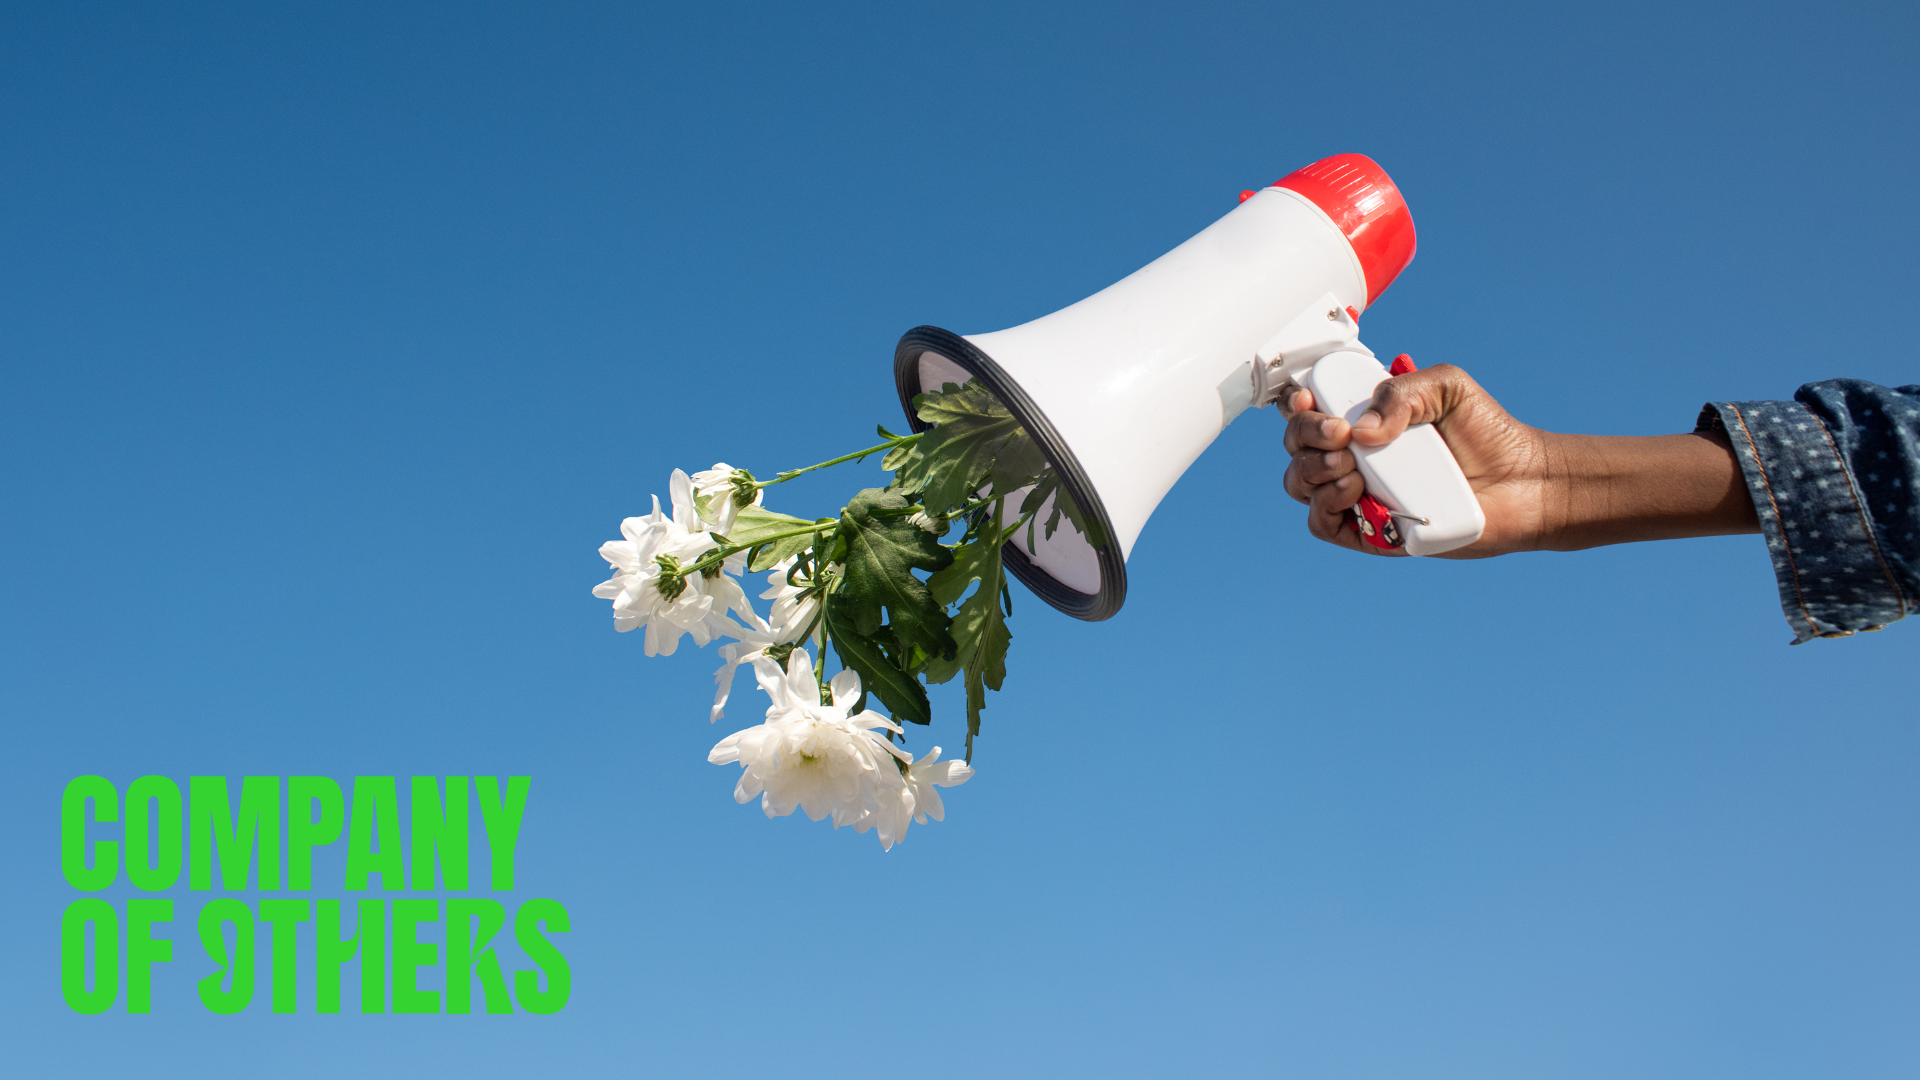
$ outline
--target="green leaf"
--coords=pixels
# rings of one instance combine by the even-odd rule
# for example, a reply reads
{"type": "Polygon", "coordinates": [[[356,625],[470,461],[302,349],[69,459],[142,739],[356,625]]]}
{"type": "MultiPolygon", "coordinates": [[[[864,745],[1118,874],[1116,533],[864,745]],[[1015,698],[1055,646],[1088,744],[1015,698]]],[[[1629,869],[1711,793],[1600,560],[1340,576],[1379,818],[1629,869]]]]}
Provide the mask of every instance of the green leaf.
{"type": "Polygon", "coordinates": [[[948,616],[913,570],[940,571],[950,565],[954,557],[935,537],[908,521],[904,514],[882,516],[875,511],[906,509],[910,504],[898,493],[872,488],[861,491],[843,508],[834,553],[844,544],[844,571],[837,593],[846,623],[861,637],[872,637],[878,632],[884,607],[888,625],[903,650],[917,646],[934,656],[951,656],[956,646],[947,629],[948,616]]]}
{"type": "Polygon", "coordinates": [[[896,473],[895,486],[905,491],[921,493],[923,506],[929,514],[947,513],[967,503],[977,491],[990,484],[995,492],[1005,494],[1032,482],[1049,467],[1039,447],[1004,406],[976,379],[962,386],[946,383],[941,393],[920,394],[914,401],[919,419],[936,426],[910,448],[894,448],[887,460],[896,473]]]}
{"type": "MultiPolygon", "coordinates": [[[[1105,548],[1105,535],[1096,527],[1090,527],[1073,498],[1060,481],[1058,473],[1049,469],[1023,501],[1019,511],[1021,515],[1037,514],[1049,495],[1057,495],[1046,522],[1044,536],[1051,540],[1063,516],[1096,549],[1105,548]]],[[[1030,522],[1026,531],[1027,549],[1031,555],[1037,547],[1033,541],[1035,522],[1030,522]]]]}
{"type": "Polygon", "coordinates": [[[735,525],[729,536],[736,543],[755,543],[766,536],[806,526],[817,524],[817,522],[771,511],[761,506],[752,505],[738,509],[735,519],[735,525]]]}
{"type": "MultiPolygon", "coordinates": [[[[919,437],[903,443],[898,443],[889,449],[882,462],[883,469],[896,472],[904,463],[914,460],[918,454],[918,445],[925,437],[919,437]]],[[[896,440],[904,438],[889,431],[883,426],[877,426],[877,431],[881,437],[892,440],[896,440]]]]}
{"type": "Polygon", "coordinates": [[[999,540],[999,530],[989,527],[984,534],[952,549],[954,560],[950,566],[930,576],[927,584],[936,602],[944,606],[950,606],[959,600],[973,581],[990,577],[998,573],[1001,557],[999,540]]]}
{"type": "MultiPolygon", "coordinates": [[[[728,538],[735,544],[756,545],[764,538],[808,526],[817,526],[821,532],[833,530],[837,524],[830,519],[812,521],[774,512],[759,506],[749,506],[738,509],[734,528],[728,538]]],[[[764,571],[786,558],[806,549],[814,543],[816,534],[805,533],[797,536],[785,537],[759,546],[752,553],[749,565],[750,571],[764,571]]]]}
{"type": "Polygon", "coordinates": [[[829,637],[843,665],[859,674],[864,692],[878,697],[895,720],[924,724],[930,724],[931,712],[927,692],[916,677],[902,669],[890,656],[882,643],[858,631],[846,616],[845,604],[839,596],[828,595],[825,607],[825,619],[829,637]]]}
{"type": "Polygon", "coordinates": [[[917,476],[918,467],[915,463],[920,459],[919,442],[896,445],[889,450],[882,461],[882,468],[890,472],[898,472],[905,470],[917,476]]]}
{"type": "Polygon", "coordinates": [[[930,659],[922,670],[928,683],[943,683],[964,672],[968,718],[968,748],[978,731],[987,689],[1000,690],[1005,676],[1005,660],[1011,639],[1002,600],[1007,594],[1002,548],[1009,532],[994,525],[956,550],[954,565],[929,579],[929,588],[945,603],[953,603],[975,579],[981,583],[953,617],[950,629],[958,646],[953,659],[930,659]]]}
{"type": "Polygon", "coordinates": [[[750,572],[764,572],[772,569],[782,561],[805,550],[815,542],[820,534],[810,534],[777,540],[755,549],[751,554],[748,568],[750,572]]]}

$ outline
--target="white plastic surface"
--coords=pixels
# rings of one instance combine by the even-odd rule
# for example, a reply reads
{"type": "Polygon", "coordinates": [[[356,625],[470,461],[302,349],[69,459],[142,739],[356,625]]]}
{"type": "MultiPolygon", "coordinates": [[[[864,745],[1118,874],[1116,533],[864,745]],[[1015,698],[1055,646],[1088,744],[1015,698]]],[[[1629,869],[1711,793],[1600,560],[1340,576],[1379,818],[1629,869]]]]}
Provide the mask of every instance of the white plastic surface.
{"type": "MultiPolygon", "coordinates": [[[[1254,353],[1292,320],[1330,295],[1338,308],[1364,309],[1368,295],[1361,267],[1345,237],[1319,209],[1292,191],[1270,187],[1254,195],[1200,233],[1116,284],[1059,311],[1011,329],[967,337],[1022,386],[1071,448],[1103,501],[1123,556],[1129,553],[1147,518],[1176,480],[1247,403],[1254,353]]],[[[1093,594],[1100,586],[1097,555],[1076,532],[1063,526],[1051,541],[1041,540],[1035,562],[1071,588],[1093,594]]],[[[921,359],[921,386],[932,389],[960,373],[950,360],[928,352],[921,359]]]]}
{"type": "Polygon", "coordinates": [[[1333,352],[1348,351],[1372,356],[1372,351],[1358,341],[1358,324],[1330,292],[1300,313],[1258,349],[1251,364],[1249,397],[1251,406],[1261,408],[1279,401],[1316,360],[1333,352]]]}
{"type": "MultiPolygon", "coordinates": [[[[1396,518],[1409,555],[1435,555],[1470,544],[1480,537],[1486,522],[1472,490],[1442,437],[1429,423],[1410,427],[1389,445],[1377,448],[1352,447],[1368,491],[1389,509],[1413,516],[1396,518]],[[1423,525],[1411,518],[1427,519],[1423,525]]],[[[1323,356],[1295,378],[1314,395],[1316,411],[1356,421],[1370,404],[1375,388],[1391,374],[1370,354],[1342,351],[1323,356]]]]}

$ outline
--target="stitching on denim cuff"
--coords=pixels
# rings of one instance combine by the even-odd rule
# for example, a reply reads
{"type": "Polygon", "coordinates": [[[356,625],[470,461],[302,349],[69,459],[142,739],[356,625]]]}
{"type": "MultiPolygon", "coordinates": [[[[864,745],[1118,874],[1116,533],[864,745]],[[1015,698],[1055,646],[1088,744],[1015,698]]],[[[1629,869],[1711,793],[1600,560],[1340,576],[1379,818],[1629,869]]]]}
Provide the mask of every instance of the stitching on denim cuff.
{"type": "Polygon", "coordinates": [[[1733,402],[1725,404],[1738,422],[1741,433],[1772,510],[1774,523],[1791,577],[1796,602],[1811,634],[1821,634],[1820,626],[1808,608],[1798,566],[1773,487],[1764,462],[1742,412],[1733,402]]]}

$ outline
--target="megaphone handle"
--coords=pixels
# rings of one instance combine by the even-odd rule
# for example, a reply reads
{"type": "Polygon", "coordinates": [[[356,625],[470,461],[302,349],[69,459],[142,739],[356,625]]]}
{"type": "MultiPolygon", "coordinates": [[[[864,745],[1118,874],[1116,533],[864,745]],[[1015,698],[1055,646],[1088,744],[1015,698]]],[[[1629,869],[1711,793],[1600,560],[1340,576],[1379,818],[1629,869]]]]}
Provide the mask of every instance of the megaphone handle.
{"type": "MultiPolygon", "coordinates": [[[[1349,527],[1361,535],[1364,542],[1385,550],[1403,548],[1405,541],[1395,520],[1395,514],[1371,494],[1363,494],[1360,500],[1349,512],[1349,527]]],[[[1419,370],[1409,354],[1402,353],[1394,357],[1388,368],[1390,376],[1398,376],[1419,370]]],[[[1403,513],[1399,515],[1417,521],[1421,524],[1430,524],[1430,520],[1403,513]]],[[[1357,314],[1349,307],[1348,314],[1357,322],[1357,314]]]]}
{"type": "MultiPolygon", "coordinates": [[[[1396,530],[1410,555],[1436,555],[1472,543],[1480,537],[1486,523],[1478,501],[1444,440],[1430,423],[1409,427],[1398,439],[1380,448],[1352,447],[1368,491],[1359,508],[1362,535],[1375,546],[1390,547],[1396,530]]],[[[1298,379],[1313,394],[1317,410],[1355,422],[1371,402],[1375,388],[1392,375],[1371,355],[1342,351],[1322,357],[1298,379]]]]}

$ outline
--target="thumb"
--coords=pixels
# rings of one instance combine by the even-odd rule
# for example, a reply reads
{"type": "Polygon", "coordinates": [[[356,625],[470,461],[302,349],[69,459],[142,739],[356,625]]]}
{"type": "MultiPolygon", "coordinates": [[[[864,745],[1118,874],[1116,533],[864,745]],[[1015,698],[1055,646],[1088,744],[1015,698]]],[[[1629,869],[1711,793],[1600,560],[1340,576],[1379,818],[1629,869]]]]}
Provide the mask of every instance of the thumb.
{"type": "Polygon", "coordinates": [[[1440,364],[1426,369],[1392,377],[1377,386],[1369,409],[1352,425],[1352,441],[1367,446],[1382,446],[1395,440],[1410,426],[1426,423],[1437,423],[1468,400],[1479,387],[1463,370],[1449,364],[1440,364]]]}

